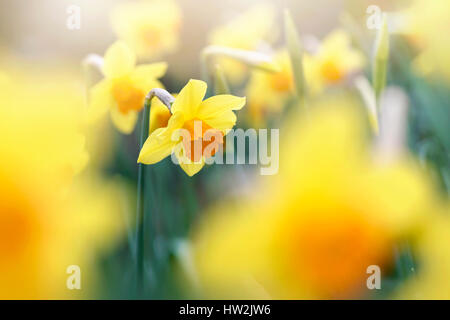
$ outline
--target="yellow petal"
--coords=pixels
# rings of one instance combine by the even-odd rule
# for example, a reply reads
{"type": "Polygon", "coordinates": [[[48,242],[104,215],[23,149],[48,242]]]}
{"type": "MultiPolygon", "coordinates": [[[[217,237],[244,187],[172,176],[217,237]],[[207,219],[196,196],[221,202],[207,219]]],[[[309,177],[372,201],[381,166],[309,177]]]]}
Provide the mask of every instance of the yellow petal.
{"type": "Polygon", "coordinates": [[[219,116],[227,111],[232,110],[239,110],[245,105],[246,101],[246,97],[238,97],[231,95],[218,95],[209,98],[205,100],[201,103],[199,108],[197,112],[197,116],[201,119],[205,120],[219,116]]]}
{"type": "Polygon", "coordinates": [[[185,152],[183,143],[178,143],[173,150],[180,166],[189,176],[193,176],[201,170],[205,164],[204,158],[202,157],[201,161],[197,162],[193,162],[189,158],[185,156],[185,152]]]}
{"type": "Polygon", "coordinates": [[[156,79],[163,77],[166,71],[168,66],[166,62],[158,62],[160,63],[147,64],[141,65],[136,67],[133,72],[132,75],[133,82],[142,90],[147,94],[151,89],[158,88],[164,88],[161,82],[156,79]]]}
{"type": "Polygon", "coordinates": [[[229,110],[217,117],[206,119],[205,122],[210,126],[215,129],[226,131],[234,126],[236,122],[236,116],[233,111],[229,110]]]}
{"type": "Polygon", "coordinates": [[[107,78],[114,78],[123,76],[133,71],[135,65],[136,59],[135,55],[129,47],[125,43],[121,41],[117,41],[108,48],[106,52],[104,57],[104,61],[103,72],[107,78]]]}
{"type": "MultiPolygon", "coordinates": [[[[155,97],[151,102],[150,117],[149,131],[149,135],[158,128],[166,127],[170,125],[172,129],[175,128],[174,123],[174,119],[178,120],[178,117],[182,115],[179,113],[173,115],[177,117],[173,117],[167,106],[162,103],[159,99],[155,97]]],[[[181,124],[178,126],[180,127],[183,125],[181,124]]],[[[174,96],[176,97],[176,93],[174,96]]]]}
{"type": "Polygon", "coordinates": [[[137,81],[133,79],[133,83],[135,83],[136,87],[137,87],[141,90],[147,94],[153,89],[156,88],[160,88],[164,89],[164,87],[162,83],[158,80],[150,78],[148,78],[142,81],[137,81]]]}
{"type": "Polygon", "coordinates": [[[323,42],[322,46],[329,50],[334,51],[336,51],[343,48],[347,48],[351,43],[351,39],[348,33],[341,29],[336,29],[328,34],[326,38],[323,41],[323,42]]]}
{"type": "Polygon", "coordinates": [[[203,167],[205,165],[205,161],[202,159],[201,163],[186,163],[180,162],[180,166],[190,177],[194,175],[200,171],[203,167]]]}
{"type": "Polygon", "coordinates": [[[158,79],[162,77],[163,77],[166,72],[168,65],[166,62],[157,62],[159,63],[146,64],[140,65],[135,68],[133,72],[133,77],[140,80],[144,80],[149,78],[152,79],[158,79]]]}
{"type": "Polygon", "coordinates": [[[125,113],[120,112],[117,106],[118,105],[114,105],[111,110],[111,117],[112,121],[119,131],[125,134],[130,134],[133,130],[137,121],[138,116],[137,112],[132,110],[125,113]]]}
{"type": "Polygon", "coordinates": [[[154,131],[159,128],[167,127],[169,119],[171,118],[171,114],[169,110],[158,98],[154,98],[151,103],[150,116],[149,131],[149,135],[154,131]]]}
{"type": "Polygon", "coordinates": [[[157,136],[158,139],[161,140],[171,139],[172,134],[175,130],[180,128],[183,126],[184,122],[184,118],[183,113],[179,112],[177,112],[172,115],[168,121],[167,127],[165,131],[161,131],[157,136]]]}
{"type": "Polygon", "coordinates": [[[88,114],[88,122],[92,122],[97,120],[106,113],[109,108],[113,105],[113,100],[110,92],[111,88],[111,84],[109,80],[104,79],[91,88],[90,92],[88,114]]]}
{"type": "Polygon", "coordinates": [[[165,128],[158,128],[148,137],[143,146],[140,152],[138,159],[139,163],[149,164],[153,164],[159,162],[172,153],[173,148],[176,146],[177,142],[171,140],[171,135],[164,133],[169,129],[165,128]],[[165,136],[165,139],[159,139],[159,135],[165,136]]]}
{"type": "Polygon", "coordinates": [[[204,97],[206,93],[207,85],[204,81],[191,79],[186,85],[180,92],[172,106],[172,112],[174,113],[180,111],[184,113],[186,119],[194,117],[196,112],[204,97]]]}

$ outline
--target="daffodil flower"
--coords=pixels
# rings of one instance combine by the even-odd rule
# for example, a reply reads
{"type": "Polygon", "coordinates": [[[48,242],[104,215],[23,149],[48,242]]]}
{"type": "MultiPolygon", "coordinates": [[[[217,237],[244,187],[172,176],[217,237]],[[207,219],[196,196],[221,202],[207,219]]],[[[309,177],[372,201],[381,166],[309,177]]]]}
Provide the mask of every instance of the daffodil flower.
{"type": "Polygon", "coordinates": [[[413,60],[413,70],[424,76],[446,80],[448,85],[450,79],[450,66],[448,59],[450,52],[450,42],[442,40],[442,33],[443,27],[448,25],[448,18],[450,14],[450,2],[446,1],[436,1],[414,0],[409,3],[409,7],[404,10],[400,15],[402,33],[406,35],[411,44],[419,50],[417,57],[413,60]]]}
{"type": "Polygon", "coordinates": [[[181,167],[188,175],[192,176],[201,170],[205,163],[205,159],[209,155],[205,152],[210,144],[216,145],[223,142],[223,136],[236,124],[236,116],[233,110],[240,110],[245,104],[246,98],[229,95],[219,95],[203,100],[207,89],[207,84],[203,81],[191,79],[176,98],[170,109],[170,115],[166,126],[157,128],[151,127],[152,132],[145,142],[139,154],[138,162],[146,164],[154,164],[174,153],[181,167]],[[184,129],[184,132],[188,134],[190,140],[186,141],[180,133],[180,129],[184,129]],[[212,133],[216,137],[206,144],[208,140],[207,135],[212,133]],[[197,153],[197,146],[201,147],[201,153],[197,153]]]}
{"type": "Polygon", "coordinates": [[[251,75],[250,80],[246,89],[249,100],[249,104],[248,109],[252,124],[259,127],[264,123],[264,116],[269,113],[277,113],[281,112],[287,101],[294,94],[294,82],[291,64],[287,50],[280,50],[274,57],[274,63],[281,68],[276,72],[267,72],[260,70],[254,70],[251,75]]]}
{"type": "Polygon", "coordinates": [[[335,30],[328,35],[323,41],[318,49],[317,53],[313,55],[305,55],[303,60],[305,76],[305,79],[311,92],[315,94],[322,92],[325,88],[343,83],[351,75],[361,70],[366,62],[361,52],[355,49],[351,45],[351,38],[347,33],[341,30],[335,30]]]}
{"type": "Polygon", "coordinates": [[[179,33],[182,20],[181,10],[175,0],[159,0],[145,1],[140,0],[120,3],[114,7],[111,13],[111,23],[113,28],[119,39],[126,41],[135,51],[139,58],[156,58],[164,54],[173,52],[177,49],[179,41],[179,33]]]}
{"type": "Polygon", "coordinates": [[[104,79],[95,85],[90,91],[90,105],[88,115],[90,121],[97,119],[103,115],[109,110],[113,122],[119,131],[123,133],[128,134],[132,132],[135,126],[139,112],[143,107],[145,96],[150,89],[155,88],[161,88],[164,86],[157,80],[165,74],[167,67],[165,62],[146,64],[136,66],[136,59],[135,55],[125,43],[121,41],[117,41],[107,49],[104,58],[103,69],[104,79]]]}
{"type": "MultiPolygon", "coordinates": [[[[259,3],[253,6],[225,24],[211,31],[209,35],[209,44],[216,46],[225,47],[250,51],[257,51],[262,44],[269,43],[273,43],[278,32],[274,24],[275,18],[275,9],[272,5],[259,3]]],[[[247,74],[248,70],[245,65],[226,56],[218,58],[218,63],[222,66],[226,77],[232,84],[238,84],[242,82],[247,74]]]]}

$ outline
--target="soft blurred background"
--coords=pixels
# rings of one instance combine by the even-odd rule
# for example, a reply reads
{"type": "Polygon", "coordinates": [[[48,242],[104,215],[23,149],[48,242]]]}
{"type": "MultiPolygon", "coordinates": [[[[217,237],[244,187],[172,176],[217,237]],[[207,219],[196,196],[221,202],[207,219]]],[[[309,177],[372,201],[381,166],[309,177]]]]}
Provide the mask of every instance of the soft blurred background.
{"type": "Polygon", "coordinates": [[[0,299],[148,298],[152,299],[205,298],[344,299],[359,298],[390,299],[450,299],[450,217],[448,196],[450,188],[450,47],[442,38],[450,25],[450,5],[447,1],[291,0],[270,1],[250,0],[203,1],[190,0],[94,1],[83,0],[0,0],[0,299]],[[168,159],[147,167],[144,207],[144,278],[136,276],[136,206],[140,125],[127,126],[112,115],[90,119],[92,89],[102,78],[100,58],[117,39],[123,40],[137,54],[137,64],[167,61],[168,69],[159,80],[170,93],[178,93],[190,78],[208,81],[208,95],[220,93],[213,73],[206,77],[201,58],[204,47],[214,45],[265,53],[281,68],[271,73],[222,56],[214,59],[214,66],[219,66],[230,94],[248,97],[245,108],[236,112],[238,128],[280,128],[280,173],[273,176],[261,176],[257,165],[210,165],[191,177],[168,159]],[[380,58],[380,30],[368,28],[371,4],[388,13],[389,51],[388,60],[380,58]],[[293,53],[286,46],[284,9],[288,9],[302,45],[302,72],[291,59],[293,53]],[[374,265],[381,267],[381,289],[367,288],[367,267],[374,265]],[[81,289],[68,289],[71,264],[81,267],[81,289]],[[386,84],[378,91],[373,77],[387,60],[386,84]],[[75,8],[80,8],[80,28],[67,27],[75,8]],[[299,72],[307,85],[305,91],[297,89],[299,72]],[[85,58],[92,53],[98,55],[90,63],[85,58]]]}
{"type": "MultiPolygon", "coordinates": [[[[96,1],[95,5],[88,1],[55,1],[51,0],[37,1],[28,1],[25,9],[23,1],[3,0],[1,14],[1,31],[2,45],[13,51],[15,55],[29,59],[38,59],[42,61],[58,61],[76,64],[87,54],[93,52],[102,53],[116,38],[110,23],[110,16],[112,8],[117,4],[128,1],[112,0],[104,0],[96,1]],[[80,30],[70,30],[65,27],[68,15],[66,9],[71,5],[76,5],[80,7],[82,12],[82,25],[80,30]]],[[[198,58],[199,52],[208,42],[208,34],[213,28],[225,23],[244,10],[261,2],[257,0],[234,1],[236,0],[200,2],[193,0],[182,0],[177,2],[182,14],[182,27],[179,32],[180,43],[178,50],[164,56],[164,60],[168,61],[171,66],[170,71],[174,77],[199,77],[198,58]]],[[[269,1],[277,10],[272,11],[281,28],[282,9],[287,7],[292,8],[292,14],[295,18],[300,30],[306,34],[311,33],[320,37],[324,35],[336,26],[343,8],[348,4],[359,14],[355,17],[362,21],[366,18],[365,9],[374,1],[332,1],[322,0],[312,3],[305,1],[269,1]]],[[[375,1],[385,11],[399,6],[390,1],[375,1]]]]}

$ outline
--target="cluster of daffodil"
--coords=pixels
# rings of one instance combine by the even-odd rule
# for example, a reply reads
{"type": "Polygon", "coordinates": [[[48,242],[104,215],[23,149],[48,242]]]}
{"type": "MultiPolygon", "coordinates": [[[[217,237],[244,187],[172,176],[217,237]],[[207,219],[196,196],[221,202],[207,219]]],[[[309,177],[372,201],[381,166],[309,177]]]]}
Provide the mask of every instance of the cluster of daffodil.
{"type": "MultiPolygon", "coordinates": [[[[388,293],[390,297],[446,297],[450,283],[447,271],[440,289],[433,291],[437,285],[436,272],[448,266],[450,261],[440,267],[438,261],[450,260],[449,248],[439,241],[450,225],[445,214],[449,207],[437,194],[436,188],[420,166],[403,148],[402,132],[406,113],[394,113],[401,99],[383,103],[389,52],[389,37],[386,17],[378,33],[373,58],[353,44],[351,34],[340,28],[333,30],[322,40],[301,41],[289,12],[285,14],[285,46],[271,49],[276,40],[274,8],[263,5],[251,8],[227,24],[212,31],[209,45],[200,53],[205,79],[212,78],[216,95],[205,99],[207,85],[204,81],[191,79],[177,95],[170,95],[158,80],[164,75],[167,66],[164,62],[136,65],[136,55],[125,42],[116,42],[107,50],[102,67],[105,78],[91,89],[90,111],[95,117],[110,110],[112,119],[119,130],[128,134],[134,129],[139,111],[143,110],[143,142],[138,159],[139,163],[154,164],[174,154],[183,170],[191,177],[205,166],[205,132],[212,131],[219,135],[219,144],[223,144],[223,138],[236,123],[235,111],[243,107],[247,100],[228,93],[243,87],[248,98],[247,119],[251,125],[261,127],[280,115],[289,113],[289,120],[279,119],[282,131],[280,175],[255,182],[256,194],[230,204],[216,205],[193,234],[189,275],[202,297],[261,298],[349,298],[372,297],[366,281],[368,266],[379,267],[384,278],[399,272],[406,274],[414,273],[414,277],[405,277],[388,293]],[[372,61],[372,83],[364,76],[368,61],[372,61]],[[190,138],[186,143],[178,132],[182,129],[188,132],[190,138]],[[200,141],[200,154],[194,154],[196,141],[200,141]],[[201,131],[193,130],[197,121],[201,131]],[[295,111],[285,111],[290,104],[295,111]],[[380,129],[380,120],[384,117],[385,121],[380,129]],[[370,123],[371,130],[366,130],[366,123],[370,123]]],[[[132,44],[139,56],[152,46],[145,45],[142,34],[130,32],[122,38],[132,44]]],[[[173,21],[178,13],[169,15],[169,26],[173,21]]],[[[153,25],[150,34],[153,38],[157,32],[153,25]]],[[[142,207],[137,218],[144,217],[142,207]]],[[[125,9],[123,24],[128,20],[125,9]]],[[[137,22],[141,13],[134,13],[137,22]]]]}
{"type": "MultiPolygon", "coordinates": [[[[276,30],[275,17],[276,8],[272,5],[265,3],[257,5],[254,5],[224,25],[217,28],[211,31],[209,37],[209,43],[212,45],[223,46],[228,48],[252,51],[264,50],[267,45],[272,44],[275,40],[278,30],[276,30]]],[[[233,84],[242,83],[249,69],[241,63],[232,59],[226,57],[222,57],[218,59],[219,64],[223,65],[224,72],[228,80],[233,84]]]]}
{"type": "MultiPolygon", "coordinates": [[[[449,203],[439,193],[435,184],[416,159],[404,151],[403,142],[395,147],[396,151],[386,157],[380,146],[396,143],[395,131],[406,129],[399,123],[392,122],[392,118],[405,122],[406,113],[390,116],[401,103],[397,98],[383,105],[382,95],[385,89],[389,43],[386,19],[379,30],[372,62],[372,86],[363,75],[366,59],[362,51],[352,47],[350,35],[342,30],[335,30],[308,52],[302,54],[288,15],[286,26],[287,48],[282,48],[272,56],[276,70],[253,70],[247,88],[248,110],[251,123],[259,127],[293,100],[296,108],[299,96],[307,94],[307,110],[290,112],[290,120],[283,123],[280,162],[280,174],[272,179],[264,178],[254,184],[255,191],[252,196],[231,198],[225,203],[213,206],[193,234],[191,251],[193,262],[188,274],[201,297],[227,298],[296,299],[364,298],[376,296],[368,284],[370,266],[380,267],[382,279],[402,274],[395,287],[385,291],[384,297],[399,298],[449,298],[450,247],[446,241],[449,224],[449,203]],[[354,85],[361,95],[361,100],[354,97],[348,89],[354,85]],[[390,118],[379,129],[379,117],[390,118]],[[367,136],[366,122],[370,124],[372,135],[367,136]]],[[[228,58],[237,56],[229,53],[228,58]]]]}
{"type": "MultiPolygon", "coordinates": [[[[222,46],[231,49],[242,49],[265,53],[270,57],[272,68],[261,68],[262,63],[251,71],[250,78],[246,87],[246,94],[249,100],[248,107],[249,121],[255,126],[262,126],[266,123],[265,119],[281,113],[295,90],[291,61],[286,47],[272,49],[270,44],[276,42],[274,38],[277,34],[274,30],[274,10],[264,6],[258,6],[248,10],[223,27],[211,32],[211,45],[222,46]]],[[[357,74],[362,72],[366,62],[364,54],[352,46],[350,34],[340,29],[330,32],[322,42],[310,40],[311,44],[300,58],[303,68],[302,72],[308,86],[308,90],[311,95],[316,95],[331,87],[339,87],[346,83],[357,74]]],[[[235,61],[236,57],[222,49],[223,57],[218,56],[216,63],[222,67],[227,80],[232,84],[240,83],[235,78],[241,79],[245,78],[245,65],[235,61]],[[237,69],[234,65],[239,66],[239,72],[237,69]]]]}
{"type": "Polygon", "coordinates": [[[136,64],[137,58],[154,57],[164,51],[173,49],[176,37],[166,37],[166,33],[175,35],[178,27],[179,14],[171,2],[135,2],[118,8],[113,14],[113,23],[116,27],[120,38],[107,49],[103,58],[94,54],[87,57],[84,62],[87,72],[96,67],[104,77],[89,89],[88,103],[88,120],[93,124],[109,112],[113,123],[120,132],[128,135],[134,131],[140,110],[142,111],[141,148],[137,162],[140,163],[138,173],[136,246],[137,286],[140,293],[145,282],[144,271],[144,222],[145,172],[143,164],[153,164],[159,162],[171,154],[175,155],[181,168],[191,177],[199,172],[205,164],[206,158],[213,155],[224,144],[224,137],[236,122],[235,110],[241,109],[245,104],[245,98],[237,97],[230,94],[221,94],[204,99],[207,91],[207,85],[205,81],[191,79],[174,97],[166,91],[159,79],[164,76],[168,65],[164,62],[136,64]],[[215,151],[206,153],[208,145],[206,136],[212,132],[216,136],[212,142],[215,151]],[[182,139],[180,132],[183,128],[187,134],[187,139],[182,139]],[[159,100],[151,101],[156,96],[159,100]]]}
{"type": "MultiPolygon", "coordinates": [[[[136,0],[118,4],[111,11],[111,26],[118,39],[108,47],[102,57],[92,53],[82,63],[88,95],[83,98],[81,81],[73,72],[49,71],[43,76],[35,65],[13,62],[0,66],[0,286],[0,298],[77,298],[95,296],[103,279],[98,267],[99,256],[110,273],[109,287],[121,292],[105,296],[120,297],[158,297],[154,289],[166,286],[164,275],[180,281],[181,292],[189,297],[271,299],[450,298],[450,204],[448,197],[450,170],[448,162],[448,111],[442,108],[432,124],[444,122],[443,129],[426,131],[423,135],[444,150],[444,159],[436,168],[427,165],[427,154],[406,134],[427,126],[426,121],[407,122],[412,118],[420,118],[423,110],[407,113],[416,103],[400,88],[387,85],[392,81],[392,45],[396,45],[386,16],[371,37],[372,52],[366,49],[345,26],[332,29],[321,39],[301,35],[287,9],[281,25],[275,5],[256,4],[210,32],[204,49],[199,52],[201,80],[187,78],[178,86],[177,80],[165,81],[174,67],[163,59],[180,48],[183,13],[175,0],[136,0]],[[280,128],[279,172],[272,176],[254,177],[252,168],[214,165],[198,174],[219,149],[227,150],[225,136],[238,124],[245,128],[280,128]],[[67,269],[71,264],[82,268],[82,291],[68,290],[67,269]],[[168,169],[163,160],[169,157],[182,168],[168,169]],[[205,203],[210,206],[200,217],[187,211],[199,211],[205,203]],[[110,175],[122,166],[125,179],[110,175]],[[181,206],[182,218],[167,209],[181,206]],[[210,195],[217,190],[222,200],[215,202],[210,195]],[[370,281],[381,278],[381,292],[370,281]],[[107,257],[121,260],[108,266],[107,257]],[[136,232],[128,226],[136,219],[136,232]],[[140,145],[134,138],[133,133],[140,134],[140,145]],[[381,272],[371,277],[370,269],[381,272]],[[175,191],[184,190],[182,198],[175,191]],[[128,204],[137,200],[136,208],[128,204]]],[[[423,0],[415,0],[403,13],[402,30],[419,52],[412,65],[422,75],[450,78],[447,59],[449,48],[438,29],[448,21],[449,5],[440,0],[430,5],[423,0]]]]}
{"type": "MultiPolygon", "coordinates": [[[[207,130],[216,130],[221,132],[222,137],[236,124],[236,116],[233,111],[241,109],[245,103],[245,99],[226,94],[214,96],[204,100],[208,84],[200,80],[190,80],[170,105],[162,108],[160,102],[151,113],[151,134],[145,142],[140,153],[138,162],[152,164],[160,161],[171,154],[180,141],[181,136],[177,139],[173,139],[174,132],[182,128],[187,129],[193,142],[197,139],[202,140],[207,130]],[[199,137],[194,136],[194,125],[196,121],[201,122],[202,131],[199,137]]],[[[136,65],[136,58],[134,53],[123,41],[119,41],[110,46],[105,54],[102,69],[105,78],[93,86],[90,91],[90,118],[94,121],[109,111],[113,122],[119,131],[126,134],[131,133],[136,125],[138,114],[144,107],[147,95],[153,88],[162,88],[163,86],[158,79],[163,76],[168,65],[164,62],[148,64],[136,65]]],[[[202,151],[200,159],[184,156],[191,153],[190,146],[183,145],[181,149],[176,154],[180,161],[180,165],[185,172],[191,176],[198,172],[205,164],[202,151]]]]}
{"type": "MultiPolygon", "coordinates": [[[[312,94],[316,95],[322,92],[325,88],[344,84],[351,76],[362,70],[365,60],[363,54],[357,50],[351,47],[351,40],[349,35],[341,30],[335,30],[326,37],[317,48],[314,48],[314,53],[303,55],[304,76],[309,89],[312,94]]],[[[248,96],[250,102],[248,107],[251,114],[250,118],[257,124],[262,122],[266,113],[280,113],[288,100],[292,95],[294,88],[294,81],[290,59],[286,47],[275,54],[274,60],[281,69],[279,72],[269,73],[259,70],[255,70],[252,74],[247,89],[248,96]]]]}

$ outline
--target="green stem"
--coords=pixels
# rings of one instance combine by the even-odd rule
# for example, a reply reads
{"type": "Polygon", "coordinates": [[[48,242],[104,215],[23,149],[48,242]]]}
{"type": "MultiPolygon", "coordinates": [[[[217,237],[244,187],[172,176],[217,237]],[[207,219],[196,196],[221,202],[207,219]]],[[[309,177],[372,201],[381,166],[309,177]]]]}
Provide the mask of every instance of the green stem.
{"type": "MultiPolygon", "coordinates": [[[[143,290],[145,281],[144,266],[145,255],[144,254],[145,235],[144,230],[145,223],[144,196],[146,171],[145,164],[139,162],[138,167],[137,205],[136,224],[136,268],[137,292],[138,296],[142,296],[145,290],[143,290]]],[[[160,88],[153,88],[148,94],[145,99],[144,105],[144,109],[142,113],[142,120],[140,142],[140,149],[141,151],[149,133],[150,116],[151,100],[156,96],[171,112],[171,106],[175,99],[172,95],[165,90],[160,88]]]]}
{"type": "MultiPolygon", "coordinates": [[[[137,204],[136,237],[137,271],[137,292],[138,296],[141,296],[143,292],[144,278],[144,199],[145,177],[146,166],[139,162],[138,167],[137,204]]],[[[150,104],[147,100],[146,101],[142,115],[141,133],[140,140],[140,151],[144,143],[148,136],[149,128],[150,104]]]]}

